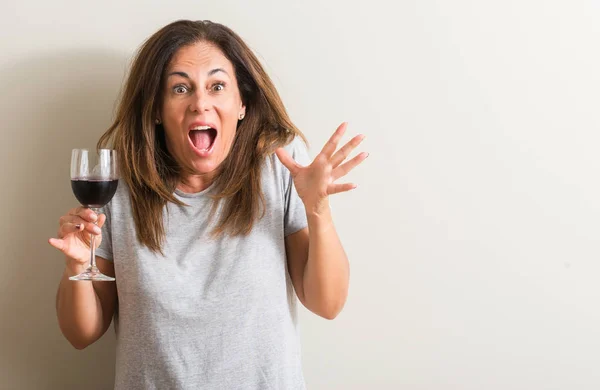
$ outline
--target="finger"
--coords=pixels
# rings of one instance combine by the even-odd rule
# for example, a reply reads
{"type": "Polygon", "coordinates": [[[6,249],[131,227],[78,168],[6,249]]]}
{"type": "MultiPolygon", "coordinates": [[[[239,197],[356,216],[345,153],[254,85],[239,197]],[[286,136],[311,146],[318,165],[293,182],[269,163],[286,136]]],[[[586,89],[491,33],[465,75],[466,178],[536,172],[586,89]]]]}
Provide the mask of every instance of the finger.
{"type": "Polygon", "coordinates": [[[60,226],[66,223],[81,223],[88,222],[78,215],[75,215],[69,214],[67,215],[61,216],[59,219],[59,226],[60,226]]]}
{"type": "Polygon", "coordinates": [[[66,235],[73,233],[82,231],[84,229],[84,225],[83,224],[79,224],[68,222],[64,222],[66,223],[61,223],[57,232],[57,236],[59,239],[63,239],[66,235]]]}
{"type": "Polygon", "coordinates": [[[98,217],[97,215],[92,209],[83,207],[77,207],[79,208],[72,209],[69,213],[69,215],[73,216],[77,216],[89,222],[94,222],[96,221],[98,217]]]}
{"type": "Polygon", "coordinates": [[[78,216],[84,216],[87,210],[88,210],[92,211],[90,209],[82,206],[79,206],[68,211],[67,215],[78,216]]]}
{"type": "Polygon", "coordinates": [[[353,158],[347,162],[336,168],[332,173],[333,181],[337,180],[347,174],[353,169],[365,160],[370,154],[363,152],[353,158]]]}
{"type": "Polygon", "coordinates": [[[335,151],[340,140],[344,134],[347,127],[347,122],[344,122],[339,126],[328,141],[324,146],[321,152],[323,154],[328,158],[332,156],[335,151]]]}
{"type": "Polygon", "coordinates": [[[275,152],[277,156],[283,165],[289,170],[292,176],[296,176],[297,171],[303,167],[297,163],[289,154],[286,150],[282,148],[278,148],[275,152]]]}
{"type": "Polygon", "coordinates": [[[59,220],[59,226],[70,223],[73,224],[79,224],[88,222],[79,216],[69,215],[64,215],[66,216],[62,216],[59,220]]]}
{"type": "Polygon", "coordinates": [[[332,156],[331,163],[333,168],[338,167],[350,154],[364,139],[366,136],[361,134],[356,136],[346,144],[332,156]]]}
{"type": "Polygon", "coordinates": [[[81,211],[86,209],[80,206],[75,208],[70,209],[67,213],[67,215],[78,215],[81,211]]]}
{"type": "Polygon", "coordinates": [[[62,239],[50,238],[48,241],[50,245],[61,251],[64,251],[64,242],[62,239]]]}
{"type": "Polygon", "coordinates": [[[92,223],[69,223],[62,224],[58,232],[58,237],[62,239],[69,234],[86,231],[88,233],[97,235],[101,234],[101,229],[96,225],[92,223]]]}
{"type": "Polygon", "coordinates": [[[346,192],[354,189],[357,188],[357,185],[352,183],[346,183],[342,184],[333,184],[329,185],[328,190],[328,194],[331,195],[342,192],[346,192]]]}

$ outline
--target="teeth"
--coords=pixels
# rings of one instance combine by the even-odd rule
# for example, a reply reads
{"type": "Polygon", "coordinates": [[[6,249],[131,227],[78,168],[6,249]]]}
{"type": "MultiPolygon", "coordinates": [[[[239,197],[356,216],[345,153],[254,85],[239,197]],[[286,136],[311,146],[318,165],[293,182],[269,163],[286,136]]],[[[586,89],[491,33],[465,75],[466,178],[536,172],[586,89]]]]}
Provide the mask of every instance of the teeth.
{"type": "Polygon", "coordinates": [[[209,126],[197,126],[197,127],[190,129],[193,130],[207,130],[212,128],[209,126]]]}

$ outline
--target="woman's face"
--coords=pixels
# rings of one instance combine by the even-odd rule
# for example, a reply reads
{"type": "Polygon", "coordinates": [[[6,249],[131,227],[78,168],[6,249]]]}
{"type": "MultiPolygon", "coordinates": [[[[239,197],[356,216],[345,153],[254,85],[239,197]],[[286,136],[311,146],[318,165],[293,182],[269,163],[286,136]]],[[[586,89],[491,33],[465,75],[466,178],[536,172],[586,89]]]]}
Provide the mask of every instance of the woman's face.
{"type": "Polygon", "coordinates": [[[184,176],[203,178],[200,181],[212,181],[214,172],[228,155],[235,136],[237,124],[241,114],[245,116],[245,107],[242,103],[232,63],[226,58],[218,47],[206,42],[199,42],[192,45],[183,47],[176,52],[167,68],[163,87],[163,99],[159,116],[164,128],[168,150],[182,169],[184,176]]]}

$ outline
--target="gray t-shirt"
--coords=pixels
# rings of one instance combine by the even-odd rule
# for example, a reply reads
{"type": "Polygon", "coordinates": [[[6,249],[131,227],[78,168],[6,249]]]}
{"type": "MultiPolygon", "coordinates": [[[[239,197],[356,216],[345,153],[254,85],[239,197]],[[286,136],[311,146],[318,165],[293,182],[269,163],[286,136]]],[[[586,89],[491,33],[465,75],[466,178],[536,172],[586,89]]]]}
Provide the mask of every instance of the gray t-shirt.
{"type": "MultiPolygon", "coordinates": [[[[284,237],[305,228],[307,224],[304,206],[296,192],[289,172],[275,155],[273,165],[270,158],[266,159],[262,174],[262,187],[266,202],[266,215],[257,222],[249,236],[212,239],[208,236],[218,219],[208,220],[211,202],[207,195],[213,187],[199,193],[187,194],[177,190],[175,195],[190,207],[168,204],[164,211],[166,238],[163,248],[165,255],[155,254],[138,242],[127,186],[121,181],[114,199],[103,209],[108,218],[103,228],[103,241],[96,255],[114,261],[118,294],[118,309],[115,315],[117,341],[115,389],[124,390],[147,389],[278,389],[292,390],[305,388],[301,365],[301,354],[297,323],[297,299],[288,273],[284,237]]],[[[297,138],[285,148],[301,165],[310,163],[304,142],[297,138]]]]}

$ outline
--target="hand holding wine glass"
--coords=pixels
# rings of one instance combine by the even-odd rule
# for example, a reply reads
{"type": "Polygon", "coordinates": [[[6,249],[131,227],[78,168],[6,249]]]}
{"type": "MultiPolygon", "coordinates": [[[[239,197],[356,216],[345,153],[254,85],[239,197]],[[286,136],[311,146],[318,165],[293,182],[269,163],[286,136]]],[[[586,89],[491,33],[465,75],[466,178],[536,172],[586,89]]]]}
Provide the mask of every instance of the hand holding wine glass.
{"type": "Polygon", "coordinates": [[[95,263],[95,250],[101,242],[101,228],[105,220],[105,216],[97,214],[99,208],[107,204],[112,198],[118,186],[118,173],[116,155],[116,151],[103,149],[99,151],[97,156],[93,156],[87,149],[74,149],[72,153],[71,166],[71,183],[74,194],[83,206],[70,210],[67,214],[60,218],[60,225],[57,239],[51,238],[48,242],[67,256],[67,266],[72,270],[78,270],[89,261],[90,265],[85,271],[68,279],[75,280],[113,281],[116,279],[100,273],[95,263]]]}
{"type": "Polygon", "coordinates": [[[52,238],[48,241],[52,246],[63,252],[67,258],[67,267],[73,272],[80,273],[90,261],[90,234],[96,234],[95,242],[96,248],[100,245],[102,239],[101,228],[105,221],[105,215],[102,214],[98,215],[91,210],[83,207],[78,207],[70,210],[59,219],[59,228],[57,234],[57,238],[52,238]]]}

